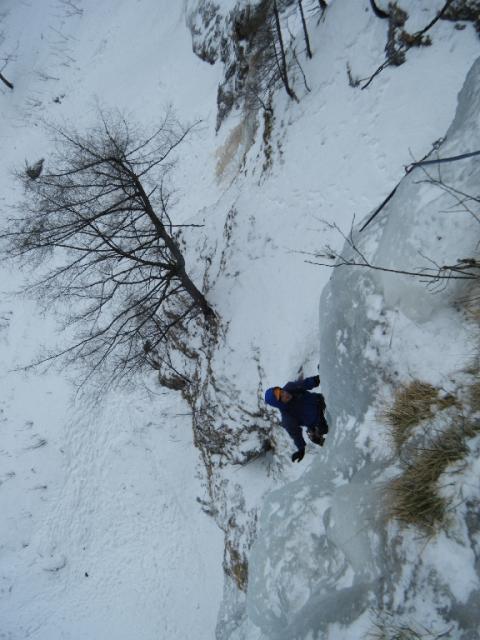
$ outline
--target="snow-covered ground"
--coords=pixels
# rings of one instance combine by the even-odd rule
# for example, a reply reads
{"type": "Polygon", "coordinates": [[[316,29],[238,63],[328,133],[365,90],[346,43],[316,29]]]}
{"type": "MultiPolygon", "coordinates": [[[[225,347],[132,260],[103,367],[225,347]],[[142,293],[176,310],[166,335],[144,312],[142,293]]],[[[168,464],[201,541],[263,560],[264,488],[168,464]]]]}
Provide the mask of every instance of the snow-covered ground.
{"type": "MultiPolygon", "coordinates": [[[[183,122],[203,121],[181,152],[174,177],[178,188],[175,221],[204,223],[192,235],[186,263],[200,285],[209,256],[209,300],[223,320],[222,336],[211,357],[215,377],[216,427],[241,431],[244,425],[267,426],[257,415],[263,388],[315,372],[318,364],[334,428],[325,450],[310,448],[302,465],[290,465],[291,444],[284,433],[277,433],[277,453],[268,468],[260,459],[243,466],[214,466],[212,476],[205,473],[193,443],[190,407],[174,393],[160,389],[153,374],[125,389],[100,396],[87,389],[76,396],[69,371],[19,373],[11,370],[35,357],[38,347],[56,343],[54,317],[12,294],[24,276],[3,268],[0,307],[1,388],[0,511],[0,639],[192,638],[315,638],[320,629],[331,640],[362,638],[371,625],[372,609],[391,604],[392,612],[407,606],[413,620],[442,632],[454,620],[453,638],[475,638],[478,608],[471,596],[479,588],[473,552],[460,531],[453,542],[444,535],[424,549],[413,533],[380,527],[368,533],[380,515],[375,482],[391,474],[391,452],[375,416],[377,393],[390,394],[385,379],[396,382],[418,377],[448,387],[450,377],[464,366],[470,354],[469,333],[462,316],[449,305],[454,292],[433,296],[422,286],[381,276],[346,275],[308,264],[309,255],[328,245],[341,252],[343,237],[328,224],[335,223],[348,232],[353,219],[363,220],[404,176],[404,165],[426,154],[453,122],[459,90],[480,49],[471,24],[463,31],[442,20],[432,30],[433,46],[409,50],[404,66],[385,69],[365,91],[348,86],[347,62],[354,77],[367,78],[383,60],[387,24],[373,15],[368,1],[333,0],[322,21],[308,17],[314,59],[301,61],[311,92],[297,78],[298,105],[279,90],[274,97],[271,137],[265,144],[261,114],[256,122],[234,109],[216,135],[216,92],[223,73],[221,62],[209,66],[193,55],[189,15],[202,2],[57,0],[3,1],[3,51],[15,54],[4,71],[16,89],[0,88],[2,162],[0,208],[5,217],[20,196],[9,171],[49,155],[49,143],[40,120],[88,125],[95,117],[96,107],[119,108],[141,123],[155,123],[170,102],[183,122]],[[249,559],[249,587],[246,595],[224,571],[224,538],[249,559]],[[385,562],[385,550],[396,544],[391,566],[385,562]],[[447,604],[455,603],[457,613],[440,617],[447,604]],[[201,510],[213,496],[212,519],[201,510]],[[455,579],[452,566],[462,566],[462,579],[455,579]],[[417,574],[422,593],[411,592],[417,574]]],[[[415,181],[414,171],[360,242],[371,258],[387,266],[404,259],[415,269],[418,248],[437,252],[428,230],[442,205],[415,181]]],[[[480,148],[474,81],[467,120],[461,111],[439,154],[447,155],[480,148]]],[[[459,219],[438,223],[446,241],[435,258],[465,258],[476,244],[478,232],[459,219]]],[[[444,2],[403,0],[411,33],[429,22],[444,2]]],[[[458,166],[467,188],[477,176],[458,166]]],[[[237,3],[224,0],[218,10],[226,15],[237,3]]],[[[472,466],[468,482],[479,484],[472,466]]]]}
{"type": "MultiPolygon", "coordinates": [[[[194,447],[188,406],[173,394],[167,396],[153,377],[132,386],[131,393],[112,392],[95,399],[95,388],[75,396],[71,372],[18,374],[11,370],[32,360],[42,346],[56,343],[54,320],[11,292],[22,282],[16,271],[2,271],[1,324],[1,371],[0,558],[0,638],[177,638],[213,636],[222,587],[223,536],[211,518],[204,514],[196,498],[203,494],[198,474],[199,455],[194,447]]],[[[182,169],[190,185],[202,185],[215,171],[210,145],[203,144],[215,115],[214,94],[218,73],[191,54],[191,41],[182,7],[171,2],[80,2],[70,5],[56,1],[2,2],[4,39],[3,50],[16,54],[5,73],[14,78],[15,91],[2,90],[2,122],[0,129],[2,152],[2,216],[10,215],[15,198],[11,169],[48,155],[49,145],[40,120],[91,124],[97,105],[125,110],[145,124],[160,118],[165,105],[172,101],[181,119],[205,119],[205,127],[188,153],[182,169]]],[[[194,193],[186,192],[186,211],[201,206],[194,193]]],[[[200,201],[206,205],[214,194],[214,188],[202,188],[200,201]]]]}

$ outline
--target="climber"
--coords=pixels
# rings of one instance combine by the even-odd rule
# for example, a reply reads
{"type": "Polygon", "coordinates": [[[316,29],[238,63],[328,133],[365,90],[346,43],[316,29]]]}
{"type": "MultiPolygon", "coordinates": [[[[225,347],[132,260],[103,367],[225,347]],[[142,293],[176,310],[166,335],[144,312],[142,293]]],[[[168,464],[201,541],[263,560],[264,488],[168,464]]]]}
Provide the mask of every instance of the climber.
{"type": "Polygon", "coordinates": [[[325,440],[324,436],[328,431],[328,426],[324,414],[326,406],[324,396],[320,393],[311,393],[310,390],[320,385],[320,379],[318,375],[293,382],[289,382],[283,387],[278,386],[269,388],[265,393],[265,402],[281,411],[281,423],[293,440],[298,450],[291,455],[292,462],[299,462],[304,458],[306,444],[302,434],[302,426],[307,427],[307,434],[311,441],[322,447],[325,440]]]}

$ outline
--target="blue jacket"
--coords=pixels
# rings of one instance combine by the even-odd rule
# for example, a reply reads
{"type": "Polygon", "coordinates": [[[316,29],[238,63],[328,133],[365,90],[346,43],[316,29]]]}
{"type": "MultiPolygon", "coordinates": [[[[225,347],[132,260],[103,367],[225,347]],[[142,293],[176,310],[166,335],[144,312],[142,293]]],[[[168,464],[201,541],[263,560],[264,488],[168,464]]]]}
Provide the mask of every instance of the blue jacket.
{"type": "Polygon", "coordinates": [[[288,383],[282,388],[294,396],[287,404],[277,400],[274,395],[274,386],[265,392],[265,399],[266,403],[280,410],[281,414],[281,423],[295,443],[298,449],[303,449],[306,445],[302,433],[302,426],[313,428],[320,423],[321,417],[325,408],[325,402],[322,394],[309,392],[316,386],[316,377],[311,377],[288,383]]]}

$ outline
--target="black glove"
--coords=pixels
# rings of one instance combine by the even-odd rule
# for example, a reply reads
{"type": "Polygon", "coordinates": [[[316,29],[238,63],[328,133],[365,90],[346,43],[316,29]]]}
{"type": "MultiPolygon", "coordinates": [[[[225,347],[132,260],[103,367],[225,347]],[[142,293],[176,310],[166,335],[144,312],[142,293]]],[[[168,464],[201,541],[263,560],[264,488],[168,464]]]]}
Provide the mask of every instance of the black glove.
{"type": "Polygon", "coordinates": [[[292,462],[300,462],[303,458],[305,454],[305,448],[301,449],[292,454],[291,458],[292,462]]]}
{"type": "Polygon", "coordinates": [[[319,386],[320,384],[320,379],[319,375],[317,375],[313,377],[315,384],[315,386],[319,386]]]}

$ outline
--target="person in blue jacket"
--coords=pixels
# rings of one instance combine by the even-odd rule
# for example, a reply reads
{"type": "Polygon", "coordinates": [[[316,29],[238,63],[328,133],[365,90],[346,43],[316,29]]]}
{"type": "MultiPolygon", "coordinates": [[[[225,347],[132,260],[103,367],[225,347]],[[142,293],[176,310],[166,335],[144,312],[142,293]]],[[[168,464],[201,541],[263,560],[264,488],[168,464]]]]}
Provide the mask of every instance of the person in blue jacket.
{"type": "Polygon", "coordinates": [[[291,455],[292,462],[299,462],[304,458],[306,444],[302,432],[302,426],[307,427],[307,435],[314,443],[323,446],[325,440],[324,436],[328,431],[328,426],[324,414],[326,406],[324,396],[320,393],[311,393],[310,390],[320,385],[319,375],[288,383],[282,387],[277,386],[269,388],[265,393],[265,402],[281,411],[281,423],[293,440],[298,450],[291,455]]]}

